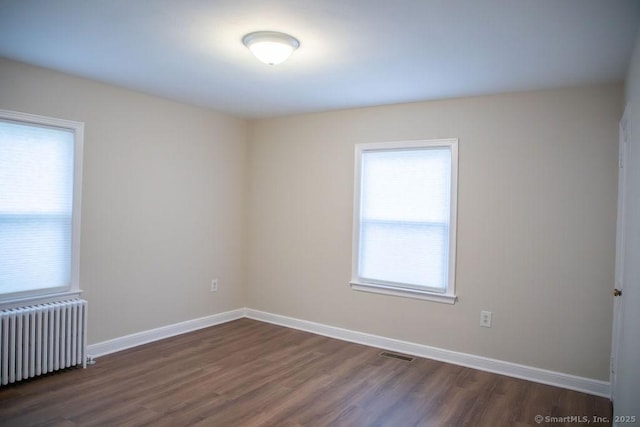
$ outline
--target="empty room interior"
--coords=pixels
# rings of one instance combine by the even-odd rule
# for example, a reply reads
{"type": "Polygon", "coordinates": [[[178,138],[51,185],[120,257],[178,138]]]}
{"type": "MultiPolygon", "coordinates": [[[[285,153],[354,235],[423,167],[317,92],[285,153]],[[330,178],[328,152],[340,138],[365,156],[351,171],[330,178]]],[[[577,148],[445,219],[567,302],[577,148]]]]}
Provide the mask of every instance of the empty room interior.
{"type": "Polygon", "coordinates": [[[640,2],[633,0],[346,0],[183,0],[0,0],[0,425],[413,426],[639,425],[640,417],[640,143],[640,2]]]}

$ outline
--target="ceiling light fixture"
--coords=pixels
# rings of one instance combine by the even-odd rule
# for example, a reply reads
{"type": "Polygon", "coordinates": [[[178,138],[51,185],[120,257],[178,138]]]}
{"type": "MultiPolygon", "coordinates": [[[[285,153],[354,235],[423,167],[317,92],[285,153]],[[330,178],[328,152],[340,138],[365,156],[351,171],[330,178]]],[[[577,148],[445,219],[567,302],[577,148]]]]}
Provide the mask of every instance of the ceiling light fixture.
{"type": "Polygon", "coordinates": [[[300,46],[299,41],[290,35],[278,32],[268,31],[260,31],[246,34],[242,40],[244,45],[252,52],[254,56],[262,62],[269,65],[275,65],[283,62],[288,59],[292,52],[300,46]]]}

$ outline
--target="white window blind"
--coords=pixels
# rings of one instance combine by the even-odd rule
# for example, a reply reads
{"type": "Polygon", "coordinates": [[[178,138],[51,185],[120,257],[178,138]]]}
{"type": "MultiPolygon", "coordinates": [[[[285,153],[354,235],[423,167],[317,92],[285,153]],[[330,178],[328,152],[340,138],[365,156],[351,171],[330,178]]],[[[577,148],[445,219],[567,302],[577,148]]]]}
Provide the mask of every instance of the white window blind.
{"type": "Polygon", "coordinates": [[[30,295],[71,289],[73,277],[73,258],[74,180],[77,130],[0,118],[0,296],[30,295]]]}
{"type": "Polygon", "coordinates": [[[354,253],[354,277],[353,282],[439,294],[452,294],[452,283],[453,263],[451,247],[455,237],[451,223],[455,218],[455,210],[451,200],[455,191],[452,169],[456,155],[453,144],[423,141],[409,144],[363,144],[357,152],[359,173],[356,185],[356,209],[354,245],[357,249],[354,253]]]}

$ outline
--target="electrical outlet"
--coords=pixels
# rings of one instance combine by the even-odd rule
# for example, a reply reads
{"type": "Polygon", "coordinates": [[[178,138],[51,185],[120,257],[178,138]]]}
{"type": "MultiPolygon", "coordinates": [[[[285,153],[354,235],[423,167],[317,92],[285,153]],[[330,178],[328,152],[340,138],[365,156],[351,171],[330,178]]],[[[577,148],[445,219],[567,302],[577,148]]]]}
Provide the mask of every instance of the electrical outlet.
{"type": "Polygon", "coordinates": [[[211,292],[217,292],[218,290],[218,279],[213,279],[211,282],[211,292]]]}
{"type": "Polygon", "coordinates": [[[480,326],[490,328],[491,326],[492,316],[492,312],[488,311],[481,311],[480,320],[480,326]]]}

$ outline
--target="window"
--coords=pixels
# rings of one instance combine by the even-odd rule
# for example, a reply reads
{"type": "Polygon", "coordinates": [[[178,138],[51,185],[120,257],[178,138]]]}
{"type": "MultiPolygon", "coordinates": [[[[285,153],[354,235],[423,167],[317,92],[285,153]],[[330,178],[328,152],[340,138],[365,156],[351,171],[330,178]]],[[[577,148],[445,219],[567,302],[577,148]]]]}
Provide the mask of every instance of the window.
{"type": "Polygon", "coordinates": [[[457,139],[364,144],[356,145],[356,157],[352,289],[401,296],[405,296],[451,303],[455,302],[454,284],[455,264],[457,177],[457,139]]]}
{"type": "Polygon", "coordinates": [[[16,302],[48,300],[79,293],[79,267],[78,263],[83,134],[83,124],[69,121],[0,110],[0,306],[8,306],[16,302]]]}

